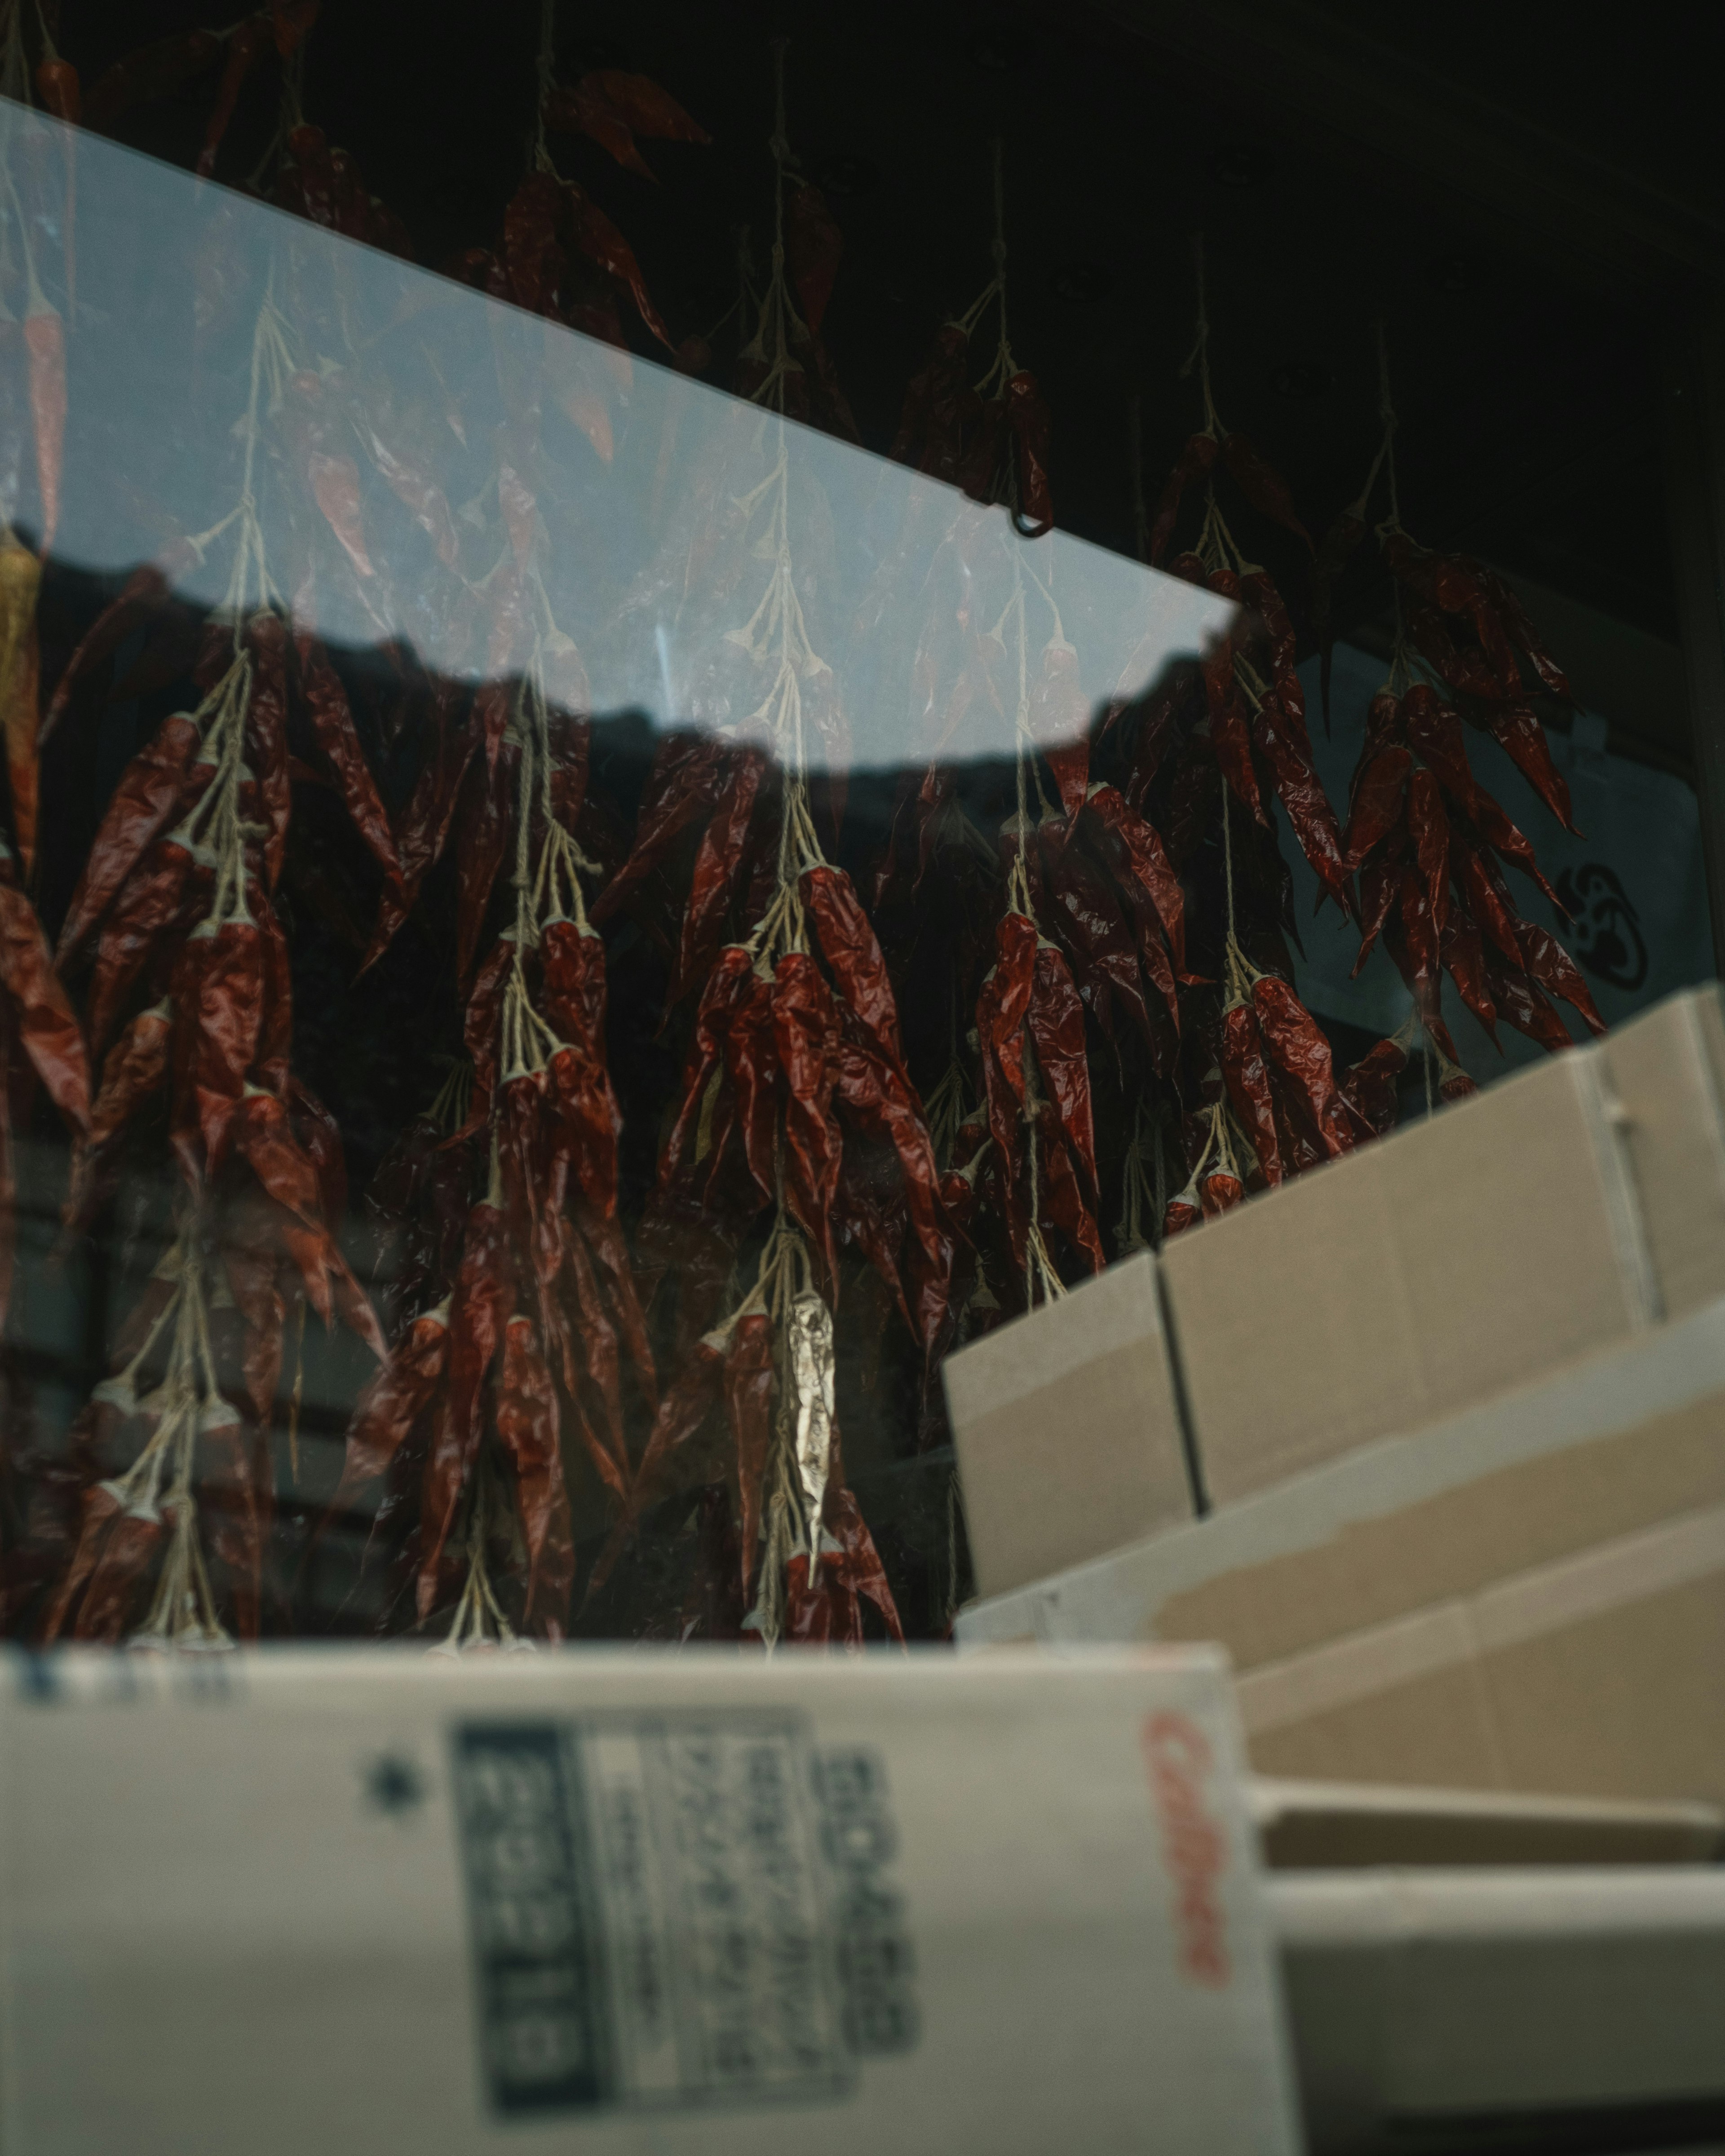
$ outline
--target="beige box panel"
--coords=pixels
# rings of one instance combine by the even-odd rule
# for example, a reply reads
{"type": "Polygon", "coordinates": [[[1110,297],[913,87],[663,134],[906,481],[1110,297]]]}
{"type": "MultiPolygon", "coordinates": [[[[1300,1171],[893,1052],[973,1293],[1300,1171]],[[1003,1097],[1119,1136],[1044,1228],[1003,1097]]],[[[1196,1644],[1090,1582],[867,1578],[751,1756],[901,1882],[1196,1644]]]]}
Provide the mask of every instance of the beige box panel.
{"type": "Polygon", "coordinates": [[[1241,1677],[1238,1687],[1251,1759],[1260,1772],[1412,1784],[1439,1780],[1455,1785],[1614,1799],[1725,1799],[1725,1507],[1715,1507],[1495,1586],[1479,1595],[1354,1635],[1241,1677]]]}
{"type": "Polygon", "coordinates": [[[1179,1421],[1162,1320],[1153,1255],[1145,1251],[957,1353],[942,1367],[976,1578],[983,1594],[1002,1594],[1193,1516],[1179,1421]]]}
{"type": "Polygon", "coordinates": [[[1628,1168],[1594,1061],[1571,1053],[1523,1072],[1471,1100],[1261,1198],[1170,1245],[1162,1257],[1175,1342],[1205,1486],[1211,1502],[1224,1505],[1388,1434],[1416,1428],[1636,1332],[1658,1313],[1628,1168]]]}
{"type": "Polygon", "coordinates": [[[1361,1631],[1725,1499],[1725,1299],[1702,1311],[1411,1435],[1381,1440],[1209,1516],[1019,1592],[962,1611],[957,1630],[962,1644],[1029,1635],[1057,1640],[1204,1638],[1221,1642],[1240,1669],[1285,1660],[1325,1640],[1361,1631]]]}

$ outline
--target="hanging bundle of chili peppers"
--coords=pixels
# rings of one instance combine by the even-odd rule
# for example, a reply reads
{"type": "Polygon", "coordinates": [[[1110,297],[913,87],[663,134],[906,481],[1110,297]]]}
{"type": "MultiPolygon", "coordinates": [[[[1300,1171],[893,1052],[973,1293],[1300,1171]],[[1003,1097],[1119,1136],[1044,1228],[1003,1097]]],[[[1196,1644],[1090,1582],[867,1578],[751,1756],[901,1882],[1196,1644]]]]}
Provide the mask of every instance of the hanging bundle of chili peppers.
{"type": "Polygon", "coordinates": [[[677,1112],[665,1144],[646,1234],[667,1262],[675,1254],[679,1301],[676,1360],[628,1501],[588,1589],[602,1585],[644,1512],[688,1480],[703,1428],[721,1404],[729,1428],[743,1628],[763,1638],[860,1644],[867,1602],[894,1638],[902,1632],[878,1554],[845,1477],[834,1389],[842,1247],[852,1243],[886,1280],[913,1335],[931,1357],[943,1338],[952,1244],[922,1108],[906,1070],[894,998],[878,943],[847,875],[825,859],[812,806],[809,765],[818,743],[839,766],[847,747],[832,670],[815,649],[794,558],[803,519],[788,427],[802,325],[787,289],[786,218],[793,208],[781,44],[775,51],[773,266],[750,351],[765,362],[753,398],[767,414],[753,452],[765,470],[735,501],[737,560],[765,562],[766,580],[751,613],[725,632],[715,660],[729,689],[722,732],[667,738],[655,758],[632,854],[596,910],[605,916],[631,902],[681,829],[708,814],[683,919],[673,1001],[704,977],[677,1112]],[[740,941],[719,942],[739,902],[747,925],[740,941]],[[729,1279],[752,1258],[753,1285],[727,1295],[729,1279]]]}
{"type": "Polygon", "coordinates": [[[1034,375],[1016,365],[1007,332],[1004,157],[997,141],[994,163],[995,234],[993,248],[994,275],[963,316],[941,326],[926,362],[908,387],[891,455],[927,475],[955,483],[975,501],[1005,503],[1024,536],[1041,536],[1053,527],[1049,472],[1050,416],[1034,375]],[[998,312],[999,337],[991,362],[974,384],[970,380],[972,340],[993,309],[998,312]]]}
{"type": "Polygon", "coordinates": [[[1193,665],[1175,665],[1147,695],[1132,699],[1129,678],[1103,719],[1096,747],[1122,771],[1122,808],[1167,830],[1168,869],[1196,898],[1195,972],[1174,954],[1189,1009],[1178,1066],[1159,1059],[1158,1075],[1173,1079],[1176,1103],[1136,1117],[1123,1171],[1125,1214],[1139,1240],[1147,1215],[1170,1235],[1234,1207],[1245,1195],[1350,1149],[1384,1126],[1365,1065],[1338,1075],[1327,1036],[1296,994],[1284,936],[1294,934],[1289,874],[1277,851],[1270,810],[1277,801],[1318,880],[1320,894],[1351,916],[1356,899],[1342,830],[1315,769],[1290,615],[1271,572],[1240,549],[1217,495],[1224,479],[1254,513],[1311,550],[1286,485],[1245,439],[1219,420],[1209,375],[1209,326],[1201,248],[1197,252],[1199,318],[1184,373],[1198,377],[1204,422],[1183,448],[1145,526],[1150,561],[1238,606],[1232,627],[1193,665]],[[1176,1104],[1186,1181],[1172,1199],[1164,1195],[1163,1147],[1176,1104]],[[1193,544],[1172,552],[1194,490],[1202,486],[1204,511],[1193,544]]]}
{"type": "Polygon", "coordinates": [[[1568,788],[1554,765],[1522,669],[1525,658],[1547,694],[1570,704],[1569,685],[1507,586],[1496,572],[1464,556],[1435,552],[1416,545],[1401,525],[1394,456],[1395,420],[1380,334],[1382,443],[1363,492],[1327,536],[1319,562],[1327,629],[1330,584],[1360,542],[1380,473],[1387,482],[1388,512],[1375,533],[1395,581],[1396,631],[1388,682],[1373,700],[1352,784],[1346,855],[1360,877],[1362,939],[1356,974],[1380,937],[1411,992],[1419,1019],[1439,1057],[1442,1090],[1450,1098],[1472,1091],[1441,1010],[1443,974],[1494,1042],[1498,1019],[1552,1050],[1568,1045],[1571,1035],[1553,998],[1570,1004],[1595,1034],[1605,1028],[1582,974],[1550,930],[1521,916],[1503,871],[1509,865],[1530,877],[1561,918],[1565,910],[1539,868],[1532,844],[1471,771],[1465,744],[1464,716],[1498,742],[1560,823],[1574,830],[1568,788]]]}
{"type": "Polygon", "coordinates": [[[572,1431],[613,1510],[626,1501],[632,1476],[622,1408],[625,1360],[650,1414],[657,1408],[655,1371],[618,1213],[616,1138],[622,1122],[606,1068],[604,948],[588,918],[580,880],[592,868],[568,829],[584,778],[586,721],[552,711],[547,696],[549,600],[530,564],[531,597],[541,622],[526,670],[516,684],[495,754],[507,790],[501,816],[516,896],[513,918],[472,978],[465,1027],[470,1062],[380,1178],[372,1205],[416,1236],[393,1352],[355,1411],[332,1516],[387,1476],[395,1510],[409,1497],[400,1479],[418,1477],[414,1606],[421,1625],[454,1601],[450,1645],[563,1635],[574,1578],[576,1517],[564,1461],[564,1430],[572,1431]],[[472,1203],[475,1165],[482,1168],[482,1194],[472,1203]]]}
{"type": "MultiPolygon", "coordinates": [[[[268,293],[257,316],[239,506],[196,546],[232,534],[233,565],[223,605],[207,624],[197,674],[206,691],[197,708],[170,717],[121,774],[61,931],[59,963],[67,971],[95,945],[85,1027],[102,1061],[100,1079],[74,1154],[67,1225],[85,1229],[111,1192],[128,1147],[165,1130],[182,1185],[169,1248],[120,1335],[112,1375],[96,1389],[74,1431],[74,1466],[83,1496],[66,1563],[43,1621],[44,1636],[110,1641],[126,1634],[183,1646],[258,1636],[275,1480],[270,1431],[286,1340],[308,1305],[328,1323],[338,1317],[380,1357],[384,1345],[373,1312],[334,1240],[347,1203],[341,1143],[331,1116],[291,1069],[293,1004],[288,944],[275,901],[292,820],[289,716],[295,695],[318,707],[321,740],[347,740],[335,674],[306,645],[297,670],[264,554],[254,495],[265,389],[280,395],[292,367],[287,326],[268,293]]],[[[70,708],[80,668],[74,654],[56,707],[70,708]]],[[[350,771],[349,799],[365,791],[350,771]]]]}

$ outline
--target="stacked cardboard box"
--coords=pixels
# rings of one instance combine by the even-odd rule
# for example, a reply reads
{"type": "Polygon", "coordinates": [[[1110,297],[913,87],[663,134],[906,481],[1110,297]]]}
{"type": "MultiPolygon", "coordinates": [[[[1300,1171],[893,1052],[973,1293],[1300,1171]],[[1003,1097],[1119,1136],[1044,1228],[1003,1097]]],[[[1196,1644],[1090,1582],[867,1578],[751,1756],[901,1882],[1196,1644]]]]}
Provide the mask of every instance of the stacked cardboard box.
{"type": "MultiPolygon", "coordinates": [[[[1126,1545],[1099,1512],[1090,1519],[1090,1562],[963,1613],[960,1639],[1218,1639],[1235,1657],[1254,1762],[1267,1772],[1619,1795],[1725,1795],[1725,1022],[1714,988],[1674,998],[1593,1050],[1563,1055],[1168,1245],[1158,1268],[1164,1342],[1194,1466],[1195,1519],[1126,1545]]],[[[952,1389],[963,1473],[975,1472],[963,1425],[963,1378],[952,1389]]],[[[1050,1335],[1091,1289],[1038,1316],[1050,1335]]],[[[1041,1496],[1026,1478],[1015,1501],[1034,1514],[1041,1496]]],[[[1091,1451],[1106,1451],[1111,1434],[1089,1428],[1091,1451]]]]}

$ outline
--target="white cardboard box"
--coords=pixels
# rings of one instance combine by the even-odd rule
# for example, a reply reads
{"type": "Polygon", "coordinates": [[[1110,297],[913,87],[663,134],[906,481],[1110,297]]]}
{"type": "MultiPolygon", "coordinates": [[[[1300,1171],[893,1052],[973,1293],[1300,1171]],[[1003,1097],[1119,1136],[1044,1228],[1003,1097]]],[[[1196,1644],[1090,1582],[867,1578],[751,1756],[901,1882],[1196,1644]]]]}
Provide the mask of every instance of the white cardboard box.
{"type": "Polygon", "coordinates": [[[987,1659],[562,1652],[454,1664],[421,1655],[287,1651],[162,1664],[118,1656],[0,1657],[0,2141],[9,2156],[285,2156],[581,2150],[715,2155],[813,2142],[827,2155],[1136,2150],[1150,2118],[1168,2151],[1293,2152],[1298,2145],[1276,1978],[1224,1667],[1213,1651],[987,1659]]]}

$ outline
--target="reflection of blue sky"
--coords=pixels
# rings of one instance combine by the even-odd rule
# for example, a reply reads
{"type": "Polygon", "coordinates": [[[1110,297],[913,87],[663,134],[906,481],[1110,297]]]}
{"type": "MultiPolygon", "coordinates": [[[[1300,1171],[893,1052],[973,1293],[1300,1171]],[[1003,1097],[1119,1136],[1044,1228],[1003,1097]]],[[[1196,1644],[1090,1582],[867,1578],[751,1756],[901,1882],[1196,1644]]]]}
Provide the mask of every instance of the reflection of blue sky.
{"type": "MultiPolygon", "coordinates": [[[[311,505],[294,400],[266,393],[255,495],[265,555],[285,600],[305,598],[296,565],[315,560],[316,625],[330,642],[362,646],[401,639],[431,670],[466,679],[485,672],[485,638],[462,628],[462,587],[480,588],[510,550],[495,471],[513,458],[537,501],[537,564],[555,624],[579,646],[596,712],[639,709],[661,728],[702,716],[716,649],[751,617],[769,572],[757,517],[739,513],[775,458],[780,423],[727,395],[90,136],[77,144],[77,316],[69,344],[69,413],[59,559],[111,577],[223,521],[239,498],[252,325],[266,286],[285,321],[286,367],[321,380],[327,430],[316,454],[353,461],[367,571],[341,553],[311,505]],[[384,470],[392,452],[437,485],[459,546],[438,547],[384,470]],[[703,533],[718,541],[691,575],[689,547],[703,533]]],[[[1032,668],[1059,619],[1087,705],[1147,686],[1172,654],[1191,651],[1228,617],[1224,603],[1065,533],[1022,542],[1005,517],[881,458],[793,423],[787,425],[790,547],[813,650],[833,669],[860,767],[925,762],[932,752],[927,698],[912,683],[919,649],[941,678],[958,665],[959,618],[986,636],[1014,587],[1014,557],[1034,572],[1028,630],[1032,668]]],[[[220,604],[228,582],[232,534],[223,534],[178,581],[182,594],[205,607],[220,604]]],[[[972,716],[949,757],[1011,753],[1014,711],[972,716]]],[[[28,224],[44,282],[59,304],[59,248],[47,188],[28,224]]],[[[54,124],[8,105],[0,122],[59,162],[54,124]]]]}

